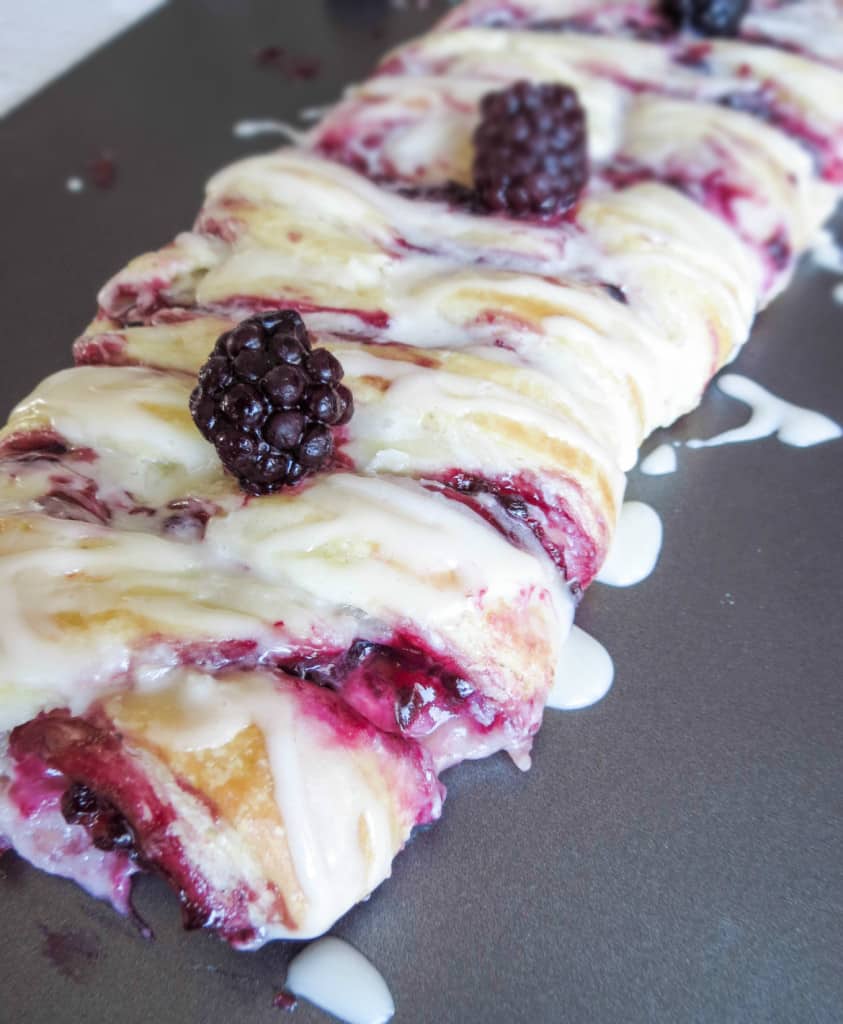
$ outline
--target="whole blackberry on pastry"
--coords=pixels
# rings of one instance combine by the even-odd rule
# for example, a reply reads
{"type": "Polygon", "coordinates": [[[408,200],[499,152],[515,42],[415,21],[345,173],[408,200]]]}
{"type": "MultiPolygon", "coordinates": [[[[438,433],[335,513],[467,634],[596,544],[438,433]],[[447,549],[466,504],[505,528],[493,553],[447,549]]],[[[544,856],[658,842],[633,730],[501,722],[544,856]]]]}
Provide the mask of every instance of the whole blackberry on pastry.
{"type": "Polygon", "coordinates": [[[354,412],[351,391],[341,383],[344,372],[340,363],[327,349],[314,347],[301,315],[292,310],[277,310],[248,318],[221,336],[199,373],[198,382],[190,398],[190,411],[199,430],[215,447],[225,468],[236,477],[244,490],[254,494],[270,493],[323,469],[331,462],[335,447],[333,429],[348,422],[354,412]]]}
{"type": "Polygon", "coordinates": [[[481,201],[489,211],[507,213],[514,216],[554,216],[563,213],[575,203],[588,179],[588,160],[586,136],[586,117],[575,90],[561,83],[536,83],[520,81],[505,89],[487,94],[481,102],[481,120],[474,134],[475,153],[473,167],[474,187],[481,201]]]}

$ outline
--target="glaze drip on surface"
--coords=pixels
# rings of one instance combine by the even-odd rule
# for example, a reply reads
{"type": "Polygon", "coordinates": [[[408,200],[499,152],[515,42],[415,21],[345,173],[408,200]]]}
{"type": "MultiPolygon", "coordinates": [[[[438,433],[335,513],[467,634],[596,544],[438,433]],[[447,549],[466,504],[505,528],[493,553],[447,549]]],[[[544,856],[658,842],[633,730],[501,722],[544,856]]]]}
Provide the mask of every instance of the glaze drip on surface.
{"type": "Polygon", "coordinates": [[[722,433],[707,439],[693,439],[686,442],[689,448],[703,448],[757,440],[775,435],[784,444],[796,447],[808,447],[840,438],[843,433],[841,426],[823,414],[788,402],[778,397],[748,378],[735,374],[725,374],[718,379],[717,386],[723,393],[749,406],[751,411],[750,419],[742,426],[722,433]]]}
{"type": "Polygon", "coordinates": [[[631,586],[643,581],[651,574],[657,563],[662,543],[663,530],[660,517],[652,507],[642,502],[630,501],[624,503],[608,555],[596,578],[597,582],[619,587],[631,586]]]}
{"type": "Polygon", "coordinates": [[[811,250],[811,258],[817,266],[829,272],[837,274],[843,274],[843,249],[829,229],[823,229],[820,233],[817,241],[811,250]]]}
{"type": "Polygon", "coordinates": [[[347,942],[335,937],[326,937],[309,945],[290,962],[284,987],[296,996],[312,1003],[347,1024],[386,1024],[395,1014],[395,1006],[386,982],[371,962],[347,942]]]}
{"type": "Polygon", "coordinates": [[[236,138],[245,139],[269,135],[279,135],[289,142],[297,144],[305,137],[305,133],[289,123],[275,119],[265,118],[263,119],[243,119],[236,122],[233,127],[232,132],[236,138]]]}
{"type": "Polygon", "coordinates": [[[657,447],[645,458],[640,462],[639,469],[643,474],[653,476],[660,476],[672,474],[676,471],[678,463],[675,448],[669,444],[662,444],[657,447]]]}
{"type": "Polygon", "coordinates": [[[576,625],[572,629],[558,662],[556,680],[550,692],[547,703],[548,708],[568,711],[581,709],[597,703],[608,693],[614,678],[614,663],[607,650],[593,637],[576,625]]]}

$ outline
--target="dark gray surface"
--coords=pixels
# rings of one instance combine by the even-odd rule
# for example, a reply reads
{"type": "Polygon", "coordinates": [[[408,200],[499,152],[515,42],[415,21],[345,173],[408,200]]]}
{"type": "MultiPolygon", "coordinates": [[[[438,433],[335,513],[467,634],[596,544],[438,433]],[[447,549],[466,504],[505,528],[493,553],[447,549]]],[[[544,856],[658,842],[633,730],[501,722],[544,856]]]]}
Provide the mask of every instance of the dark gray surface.
{"type": "MultiPolygon", "coordinates": [[[[440,1022],[843,1021],[843,807],[840,594],[843,443],[797,451],[771,441],[680,454],[680,472],[664,478],[632,477],[630,495],[653,503],[665,520],[665,550],[654,576],[631,591],[595,586],[585,599],[579,620],[612,650],[617,668],[616,687],[600,705],[580,713],[550,713],[536,744],[533,771],[523,777],[503,757],[450,772],[446,814],[398,859],[392,879],[334,929],[371,957],[393,988],[399,1024],[440,1022]]],[[[341,84],[361,76],[388,43],[421,29],[433,15],[393,10],[384,3],[194,2],[172,4],[0,123],[2,344],[1,412],[45,374],[68,363],[68,346],[93,311],[93,293],[127,258],[161,243],[192,219],[208,173],[239,154],[263,148],[233,140],[230,127],[238,117],[285,116],[335,96],[341,84]],[[252,51],[270,42],[324,59],[323,73],[313,81],[292,84],[251,64],[252,51]],[[62,183],[105,146],[117,155],[120,179],[111,191],[69,195],[62,183]]],[[[293,948],[277,943],[255,954],[235,954],[208,936],[181,934],[176,902],[156,880],[141,880],[136,904],[158,935],[150,944],[108,908],[7,855],[1,866],[0,1020],[2,1024],[278,1021],[271,1002],[293,948]]],[[[811,269],[763,319],[737,367],[784,396],[843,420],[843,310],[830,302],[831,277],[811,269]]],[[[677,437],[711,433],[744,419],[744,407],[714,392],[673,433],[677,437]]],[[[293,1019],[303,1024],[326,1018],[303,1005],[293,1019]]]]}

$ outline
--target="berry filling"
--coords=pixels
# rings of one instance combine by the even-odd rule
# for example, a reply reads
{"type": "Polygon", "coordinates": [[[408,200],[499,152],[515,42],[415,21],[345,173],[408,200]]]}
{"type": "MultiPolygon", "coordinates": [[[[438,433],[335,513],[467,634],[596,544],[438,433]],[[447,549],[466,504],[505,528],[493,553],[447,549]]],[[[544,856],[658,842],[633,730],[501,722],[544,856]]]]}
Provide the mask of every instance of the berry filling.
{"type": "MultiPolygon", "coordinates": [[[[69,447],[61,436],[56,431],[49,429],[29,430],[13,434],[0,442],[0,458],[12,460],[21,464],[43,459],[55,462],[62,456],[69,452],[69,447]]],[[[84,461],[91,461],[97,457],[90,449],[79,450],[84,461]]],[[[81,457],[78,451],[75,456],[81,457]]]]}
{"type": "Polygon", "coordinates": [[[398,733],[414,739],[422,739],[448,719],[458,715],[467,715],[485,726],[491,725],[498,711],[453,667],[448,667],[417,646],[403,646],[398,639],[395,645],[386,646],[359,638],[346,652],[327,658],[318,656],[284,665],[286,670],[304,679],[340,691],[344,701],[379,729],[388,733],[398,733]]]}
{"type": "Polygon", "coordinates": [[[843,160],[837,151],[839,147],[836,141],[830,141],[826,135],[807,124],[800,115],[777,101],[770,86],[762,86],[757,89],[725,93],[718,101],[720,105],[753,116],[787,133],[811,155],[817,171],[825,180],[838,184],[843,182],[843,160]]]}
{"type": "Polygon", "coordinates": [[[87,830],[95,848],[106,851],[122,850],[131,856],[137,855],[133,831],[124,817],[110,801],[98,795],[83,783],[73,782],[65,792],[61,800],[61,809],[63,817],[68,824],[79,824],[87,830]]]}
{"type": "Polygon", "coordinates": [[[176,539],[187,541],[201,541],[204,537],[207,523],[216,510],[214,506],[194,498],[174,500],[167,505],[166,514],[162,524],[162,533],[176,539]]]}
{"type": "Polygon", "coordinates": [[[504,749],[519,767],[528,768],[531,739],[539,727],[543,701],[538,698],[505,706],[474,688],[455,663],[437,652],[430,652],[422,639],[398,634],[389,645],[358,639],[344,652],[286,660],[282,666],[284,671],[337,692],[350,713],[361,716],[383,735],[415,741],[429,754],[438,773],[465,759],[487,756],[504,749]]]}
{"type": "Polygon", "coordinates": [[[602,541],[592,537],[571,512],[563,498],[557,495],[549,502],[534,481],[524,474],[492,480],[455,470],[439,479],[445,495],[468,506],[514,543],[525,547],[536,540],[563,574],[575,596],[580,594],[592,581],[601,563],[606,531],[604,526],[602,541]]]}
{"type": "Polygon", "coordinates": [[[35,476],[43,493],[33,499],[35,505],[50,518],[64,519],[148,533],[156,533],[185,542],[202,541],[209,519],[220,510],[214,503],[193,497],[175,499],[158,508],[139,504],[129,492],[104,482],[97,474],[98,458],[90,449],[76,448],[52,432],[34,431],[15,435],[0,447],[0,464],[11,480],[35,476]]]}
{"type": "MultiPolygon", "coordinates": [[[[138,865],[127,845],[106,841],[95,844],[87,830],[68,823],[62,811],[62,805],[71,787],[67,777],[35,754],[25,752],[9,766],[9,784],[0,801],[0,827],[6,830],[6,838],[0,837],[0,854],[5,848],[17,850],[21,856],[37,866],[73,879],[96,897],[108,900],[122,913],[131,913],[130,898],[131,878],[138,870],[138,865]]],[[[121,830],[116,817],[112,817],[112,840],[119,836],[121,830]]]]}
{"type": "MultiPolygon", "coordinates": [[[[209,927],[236,947],[253,944],[260,939],[258,929],[267,920],[290,930],[296,926],[276,881],[236,859],[222,865],[212,850],[205,852],[209,830],[232,828],[231,809],[221,809],[215,802],[213,785],[197,789],[188,777],[172,773],[157,748],[121,735],[102,710],[78,718],[66,710],[53,710],[15,728],[10,734],[8,752],[11,760],[9,804],[0,804],[0,824],[3,810],[13,805],[16,823],[10,840],[16,845],[32,822],[36,827],[47,811],[68,824],[59,829],[67,847],[46,856],[44,866],[84,882],[89,861],[108,868],[114,876],[114,890],[100,888],[99,895],[111,896],[119,909],[129,910],[128,878],[139,869],[160,872],[180,896],[185,928],[209,927]]],[[[444,790],[433,772],[430,758],[420,747],[397,736],[383,734],[329,691],[302,681],[279,677],[277,685],[293,688],[299,711],[331,733],[334,743],[353,750],[372,751],[395,788],[391,796],[412,825],[426,825],[440,816],[444,790]]],[[[248,784],[246,769],[233,763],[227,786],[234,777],[248,784]]]]}
{"type": "Polygon", "coordinates": [[[644,41],[660,42],[670,35],[672,26],[654,12],[646,11],[633,11],[618,21],[607,24],[606,12],[600,12],[604,16],[583,14],[566,18],[544,19],[528,23],[531,31],[552,32],[566,31],[594,35],[599,35],[610,31],[615,34],[644,41]]]}
{"type": "Polygon", "coordinates": [[[268,312],[249,319],[222,335],[201,371],[189,403],[197,428],[215,447],[225,468],[236,477],[243,489],[256,495],[269,493],[328,467],[334,454],[334,437],[331,428],[347,423],[354,411],[351,391],[340,383],[344,371],[336,358],[325,349],[313,349],[309,334],[299,314],[290,309],[268,312]]]}
{"type": "Polygon", "coordinates": [[[64,709],[43,714],[11,731],[9,751],[16,763],[30,766],[39,762],[44,776],[62,784],[61,811],[66,821],[85,829],[95,849],[137,860],[142,866],[159,871],[179,894],[185,929],[213,926],[222,937],[235,944],[246,944],[256,936],[245,909],[255,895],[242,888],[224,892],[216,891],[187,854],[173,826],[177,819],[176,811],[163,801],[119,736],[107,722],[73,717],[64,709]]]}
{"type": "Polygon", "coordinates": [[[765,291],[773,287],[783,271],[789,267],[792,257],[792,250],[785,229],[779,227],[766,239],[760,240],[752,236],[742,225],[737,207],[741,201],[754,199],[752,193],[731,178],[727,171],[719,168],[696,176],[691,169],[652,168],[619,159],[613,168],[604,172],[603,177],[618,189],[649,181],[655,181],[680,191],[730,225],[746,243],[756,249],[767,270],[764,283],[765,291]]]}

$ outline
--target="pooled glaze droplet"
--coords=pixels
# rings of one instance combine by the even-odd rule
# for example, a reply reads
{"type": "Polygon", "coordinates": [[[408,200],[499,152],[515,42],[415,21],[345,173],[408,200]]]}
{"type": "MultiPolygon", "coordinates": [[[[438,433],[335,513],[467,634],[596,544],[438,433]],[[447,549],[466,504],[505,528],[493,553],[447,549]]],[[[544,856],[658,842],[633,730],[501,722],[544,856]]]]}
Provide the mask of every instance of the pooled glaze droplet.
{"type": "Polygon", "coordinates": [[[751,410],[751,417],[743,426],[727,431],[708,439],[693,439],[686,442],[689,448],[700,448],[756,440],[776,435],[782,443],[797,447],[807,447],[839,438],[843,432],[838,424],[823,414],[789,403],[772,394],[755,382],[741,375],[727,374],[718,379],[717,386],[723,393],[748,405],[751,410]]]}
{"type": "Polygon", "coordinates": [[[668,444],[662,444],[652,451],[640,464],[640,471],[645,474],[654,476],[667,475],[677,471],[677,456],[674,448],[668,444]]]}
{"type": "Polygon", "coordinates": [[[592,705],[602,699],[611,687],[614,676],[614,666],[611,656],[599,642],[579,627],[574,625],[557,663],[556,677],[547,701],[546,707],[561,710],[576,710],[592,705]]]}
{"type": "Polygon", "coordinates": [[[305,133],[286,122],[273,119],[245,119],[236,122],[232,129],[235,137],[245,139],[266,135],[279,135],[296,145],[303,141],[305,133]]]}
{"type": "Polygon", "coordinates": [[[369,960],[349,944],[335,937],[326,937],[310,944],[290,962],[285,988],[298,997],[305,999],[349,1024],[382,1024],[391,1019],[395,1011],[394,1003],[386,982],[369,960]]]}
{"type": "Polygon", "coordinates": [[[648,577],[657,563],[662,543],[663,531],[660,517],[652,507],[642,502],[630,501],[623,504],[614,537],[606,559],[595,580],[612,586],[625,587],[635,585],[648,577]]]}
{"type": "Polygon", "coordinates": [[[72,193],[78,193],[84,190],[84,183],[83,179],[77,176],[71,176],[66,180],[65,185],[66,190],[72,193]]]}
{"type": "Polygon", "coordinates": [[[834,287],[832,293],[832,297],[833,301],[843,306],[843,281],[834,287]]]}

